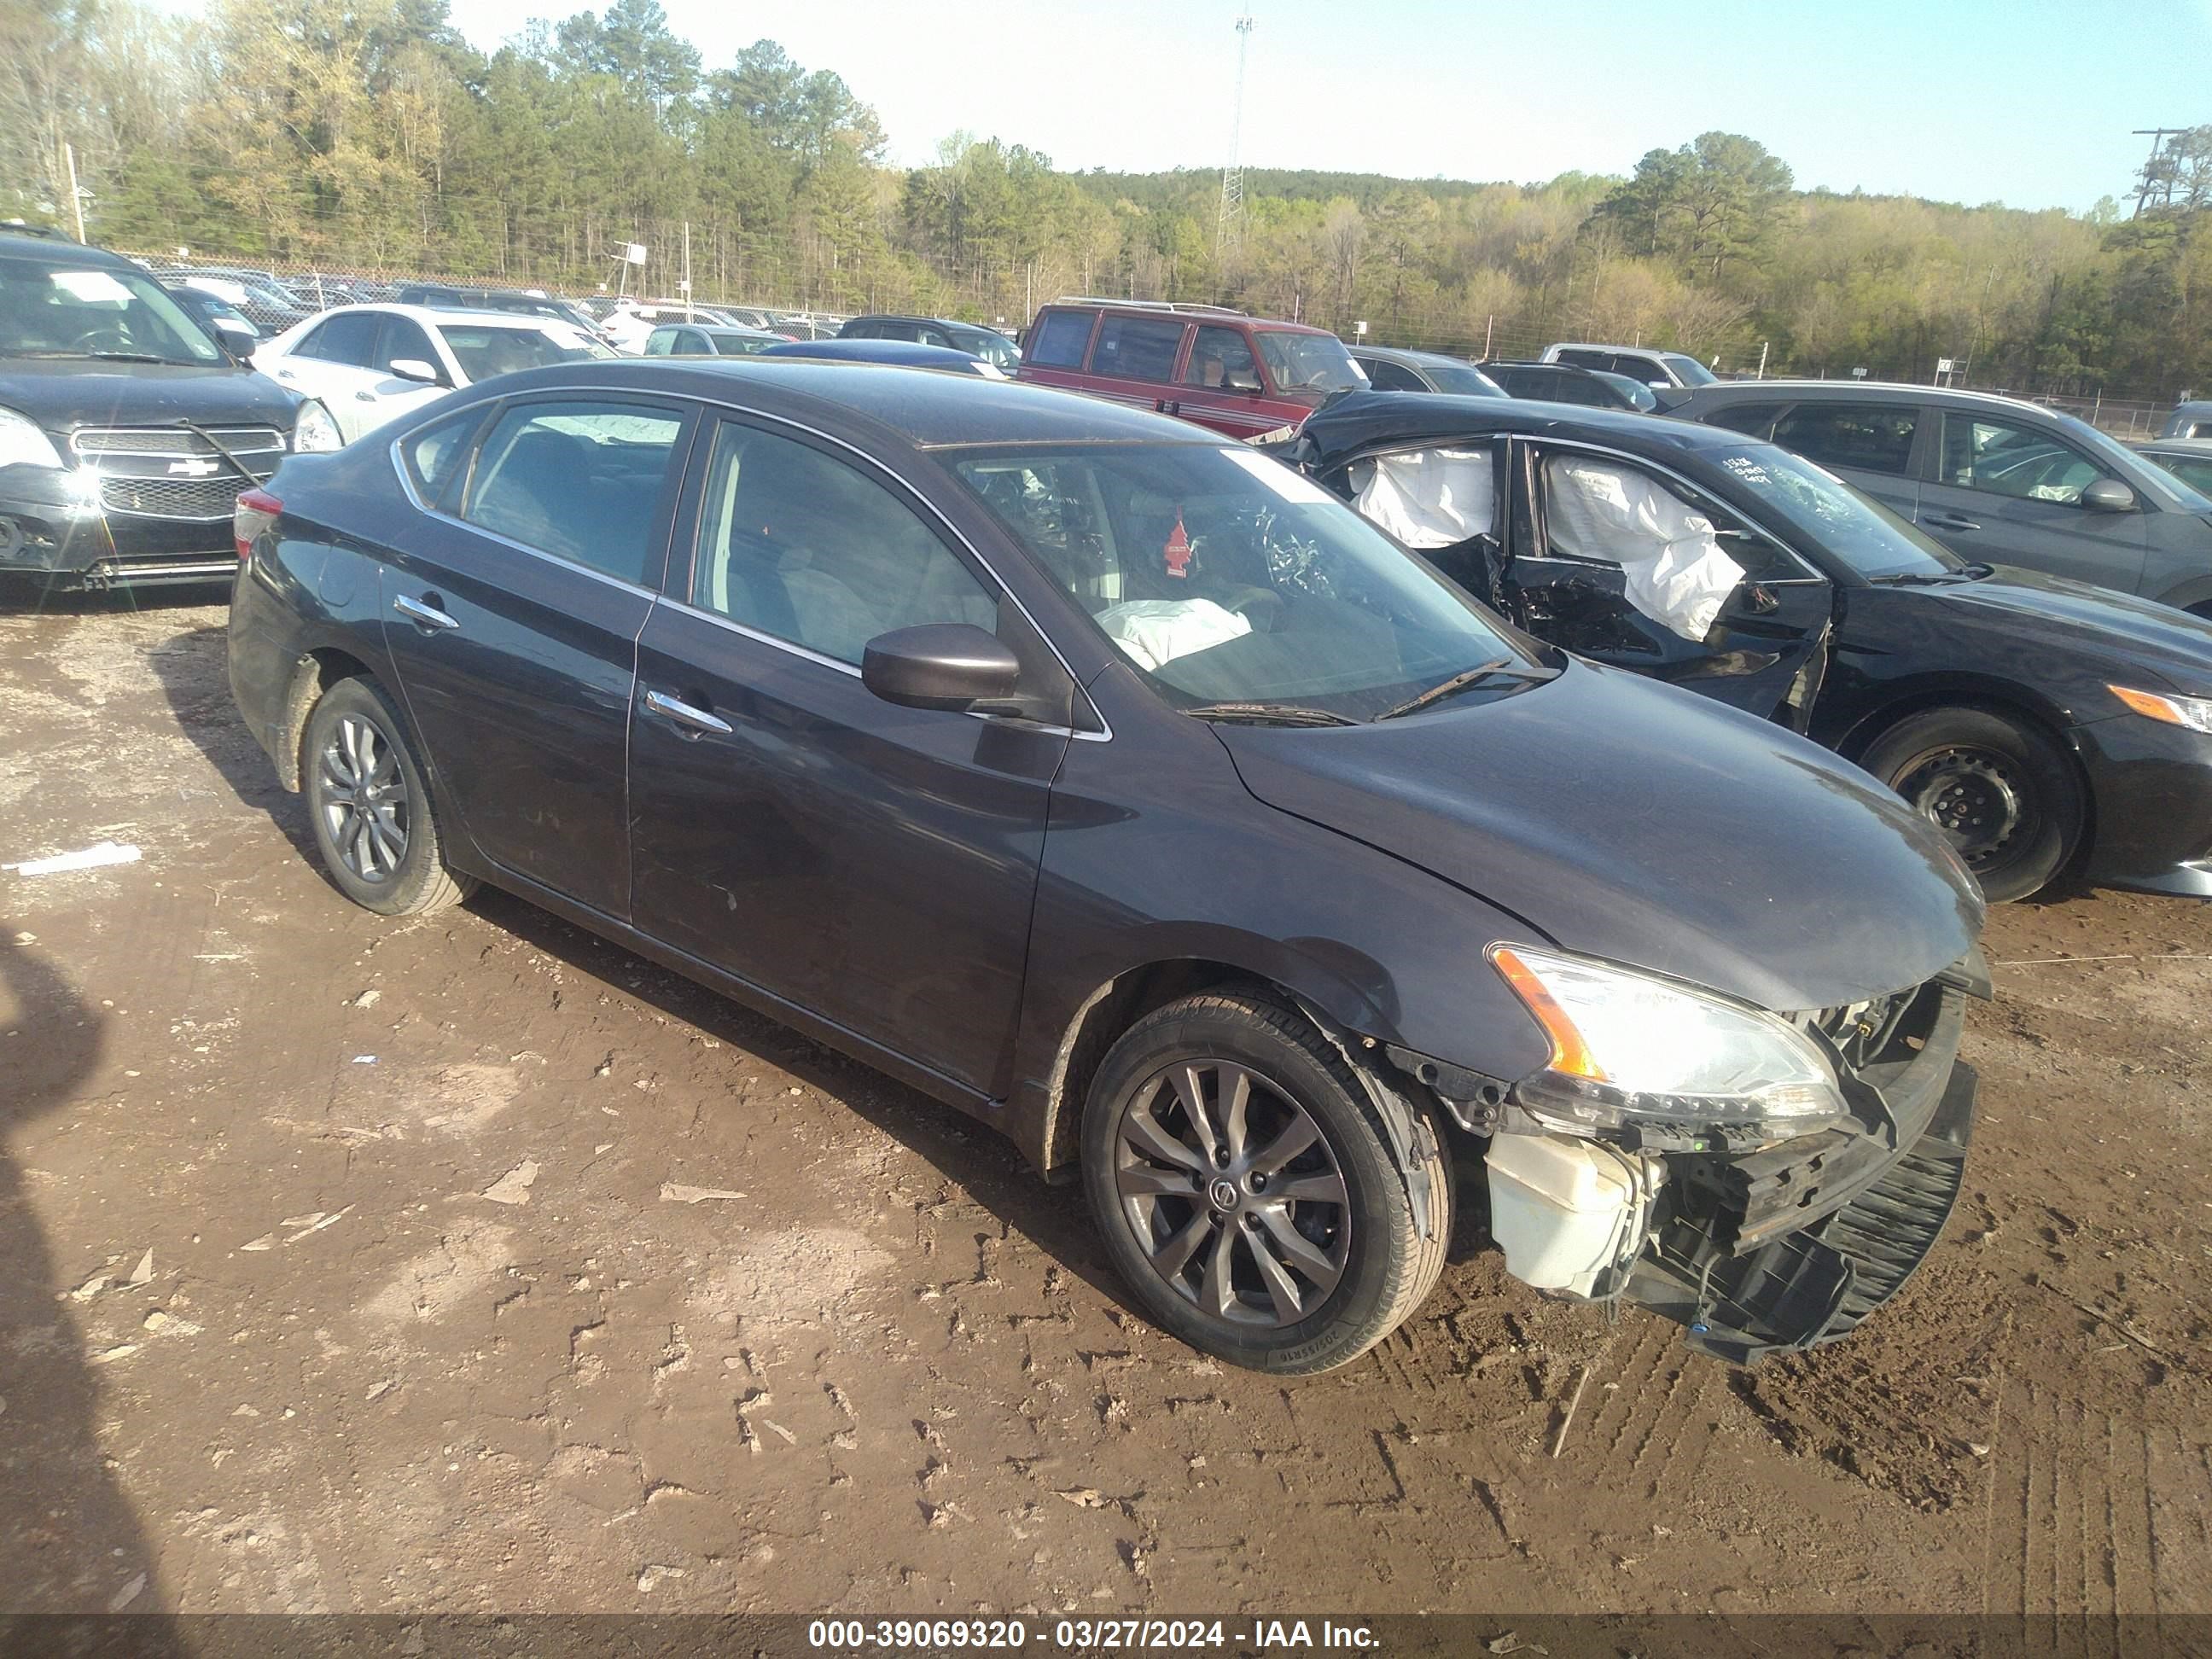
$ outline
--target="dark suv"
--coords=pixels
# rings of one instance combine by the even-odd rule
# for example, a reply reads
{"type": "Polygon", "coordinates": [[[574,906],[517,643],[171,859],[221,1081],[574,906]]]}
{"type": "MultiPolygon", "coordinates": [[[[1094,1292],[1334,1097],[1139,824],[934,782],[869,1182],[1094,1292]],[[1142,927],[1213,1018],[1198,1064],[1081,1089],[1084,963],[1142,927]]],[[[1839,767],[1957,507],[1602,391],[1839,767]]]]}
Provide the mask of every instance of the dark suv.
{"type": "Polygon", "coordinates": [[[1586,368],[1567,364],[1489,361],[1477,365],[1480,371],[1512,398],[1647,413],[1657,408],[1653,390],[1641,381],[1608,370],[1586,368]]]}
{"type": "Polygon", "coordinates": [[[2076,417],[2025,401],[1984,393],[1917,386],[1770,380],[1715,385],[1662,397],[1663,411],[1772,441],[1826,468],[1893,509],[1966,560],[2019,567],[2113,588],[2212,617],[2212,500],[2076,417]]]}
{"type": "Polygon", "coordinates": [[[852,318],[839,329],[837,338],[897,340],[957,349],[984,359],[1011,377],[1017,370],[1022,356],[1012,340],[988,327],[939,319],[879,314],[852,318]]]}
{"type": "Polygon", "coordinates": [[[230,529],[236,495],[270,477],[288,452],[338,447],[340,434],[328,410],[237,362],[137,263],[58,236],[0,231],[0,574],[27,575],[52,588],[228,579],[237,561],[230,529]]]}

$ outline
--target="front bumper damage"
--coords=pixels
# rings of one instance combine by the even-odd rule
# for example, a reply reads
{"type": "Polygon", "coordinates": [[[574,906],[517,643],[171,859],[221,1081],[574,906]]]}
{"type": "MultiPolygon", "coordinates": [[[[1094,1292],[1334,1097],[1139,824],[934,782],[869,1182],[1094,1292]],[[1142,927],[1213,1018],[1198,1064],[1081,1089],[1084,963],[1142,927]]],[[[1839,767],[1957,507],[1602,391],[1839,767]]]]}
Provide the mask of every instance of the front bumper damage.
{"type": "MultiPolygon", "coordinates": [[[[173,516],[157,511],[114,510],[105,498],[122,482],[88,469],[16,465],[0,469],[0,574],[27,577],[50,587],[88,589],[228,580],[235,574],[236,554],[228,516],[173,516]]],[[[233,493],[250,486],[242,477],[231,484],[233,493]]]]}
{"type": "MultiPolygon", "coordinates": [[[[1897,1292],[1933,1249],[1960,1191],[1978,1079],[1958,1058],[1966,994],[1987,994],[1986,972],[1972,958],[1893,1000],[1877,1035],[1855,1043],[1838,1071],[1855,1121],[1849,1127],[1766,1145],[1638,1145],[1633,1132],[1584,1140],[1553,1134],[1527,1135],[1510,1098],[1489,1115],[1492,1232],[1516,1272],[1517,1260],[1540,1267],[1530,1283],[1573,1299],[1634,1302],[1685,1326],[1690,1346],[1737,1364],[1839,1340],[1897,1292]],[[1562,1154],[1578,1152],[1600,1178],[1581,1182],[1582,1194],[1621,1192],[1620,1230],[1571,1276],[1557,1270],[1556,1234],[1528,1231],[1528,1190],[1514,1172],[1528,1169],[1535,1140],[1562,1154]]],[[[1567,1200],[1565,1231],[1585,1240],[1608,1237],[1572,1206],[1589,1201],[1581,1194],[1567,1200]]]]}

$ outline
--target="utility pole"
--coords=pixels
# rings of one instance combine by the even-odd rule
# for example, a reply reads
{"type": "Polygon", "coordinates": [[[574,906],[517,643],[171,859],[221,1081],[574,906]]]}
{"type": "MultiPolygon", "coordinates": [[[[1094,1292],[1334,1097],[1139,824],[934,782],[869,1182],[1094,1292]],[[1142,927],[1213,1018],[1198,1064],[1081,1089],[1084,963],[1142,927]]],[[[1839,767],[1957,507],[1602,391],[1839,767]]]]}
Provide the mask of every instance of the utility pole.
{"type": "Polygon", "coordinates": [[[78,188],[73,145],[65,142],[63,146],[67,184],[76,240],[81,245],[86,242],[82,200],[78,188]]]}
{"type": "Polygon", "coordinates": [[[2161,128],[2133,131],[2131,136],[2149,136],[2154,140],[2145,167],[2142,184],[2138,191],[2131,218],[2140,217],[2141,213],[2154,190],[2158,195],[2160,206],[2171,205],[2172,178],[2170,172],[2162,179],[2154,179],[2153,171],[2166,137],[2179,135],[2190,130],[2161,128]]]}
{"type": "Polygon", "coordinates": [[[691,276],[690,239],[690,226],[687,221],[683,222],[682,231],[683,248],[683,269],[682,290],[684,297],[686,322],[696,321],[691,276]]]}
{"type": "Polygon", "coordinates": [[[1239,40],[1237,73],[1228,157],[1222,173],[1216,238],[1217,260],[1242,244],[1244,216],[1243,177],[1240,157],[1242,114],[1249,39],[1255,21],[1249,11],[1239,17],[1235,26],[1239,40]]]}

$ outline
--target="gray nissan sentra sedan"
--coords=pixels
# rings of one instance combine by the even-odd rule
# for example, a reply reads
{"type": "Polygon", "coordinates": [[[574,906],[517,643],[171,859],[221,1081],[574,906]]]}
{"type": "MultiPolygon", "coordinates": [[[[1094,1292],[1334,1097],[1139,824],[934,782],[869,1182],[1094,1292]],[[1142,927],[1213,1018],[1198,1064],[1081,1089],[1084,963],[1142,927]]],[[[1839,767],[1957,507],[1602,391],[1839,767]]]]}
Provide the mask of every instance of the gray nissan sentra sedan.
{"type": "Polygon", "coordinates": [[[1838,1337],[1893,1291],[1929,1249],[1960,1188],[1974,1085],[1957,1056],[1964,996],[1984,994],[1978,890],[1932,828],[1849,766],[1779,727],[1564,653],[1517,631],[1303,477],[1200,428],[1048,390],[914,370],[751,360],[739,366],[634,362],[532,370],[460,392],[334,457],[296,459],[240,501],[229,666],[236,701],[288,787],[304,790],[323,862],[341,892],[386,915],[425,912],[494,883],[786,1022],[1000,1128],[1049,1180],[1079,1182],[1111,1256],[1152,1318],[1233,1364],[1292,1375],[1345,1364],[1407,1318],[1441,1273],[1455,1206],[1473,1206],[1516,1276],[1565,1297],[1653,1306],[1731,1359],[1838,1337]]]}

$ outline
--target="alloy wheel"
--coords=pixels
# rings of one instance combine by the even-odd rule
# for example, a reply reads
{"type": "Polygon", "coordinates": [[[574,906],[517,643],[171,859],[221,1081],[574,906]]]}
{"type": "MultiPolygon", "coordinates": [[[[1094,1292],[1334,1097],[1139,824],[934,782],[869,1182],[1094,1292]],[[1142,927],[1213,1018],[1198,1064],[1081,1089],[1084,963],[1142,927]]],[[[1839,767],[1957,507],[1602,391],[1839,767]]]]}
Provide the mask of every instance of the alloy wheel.
{"type": "Polygon", "coordinates": [[[1351,1240],[1351,1206],[1344,1176],[1319,1124],[1289,1093],[1255,1071],[1226,1060],[1203,1059],[1173,1063],[1141,1085],[1122,1108],[1114,1134],[1114,1179],[1121,1216],[1152,1270],[1178,1294],[1212,1317],[1242,1325],[1284,1328],[1309,1318],[1326,1302],[1344,1275],[1351,1240]]]}
{"type": "Polygon", "coordinates": [[[336,720],[318,758],[319,805],[328,841],[349,871],[366,883],[384,883],[395,878],[408,850],[410,799],[394,742],[371,720],[349,712],[336,720]]]}

